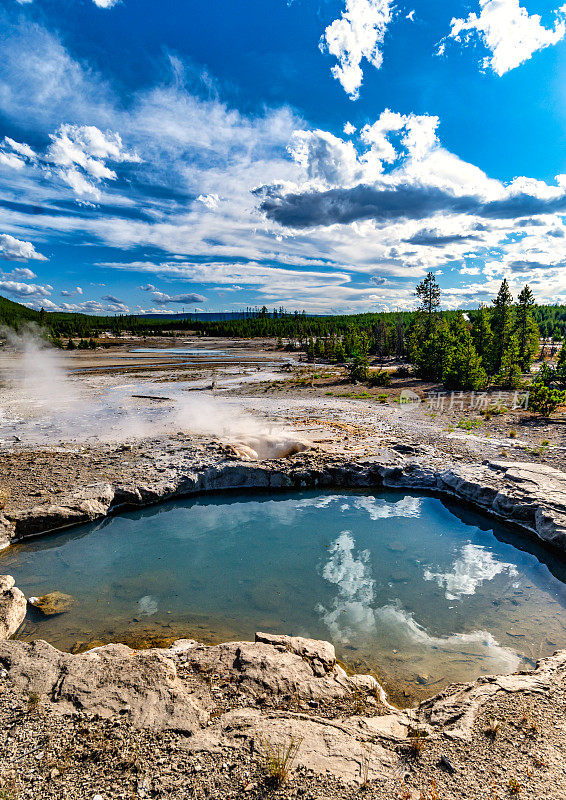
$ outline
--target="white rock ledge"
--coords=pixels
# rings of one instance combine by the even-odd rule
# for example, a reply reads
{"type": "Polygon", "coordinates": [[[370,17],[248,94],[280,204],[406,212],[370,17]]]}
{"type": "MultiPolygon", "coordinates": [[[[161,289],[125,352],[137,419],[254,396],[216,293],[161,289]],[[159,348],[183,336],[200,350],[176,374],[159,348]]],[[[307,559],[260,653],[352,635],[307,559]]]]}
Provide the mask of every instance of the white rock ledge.
{"type": "Polygon", "coordinates": [[[13,577],[9,575],[0,575],[0,640],[7,639],[15,633],[24,620],[26,614],[27,602],[24,595],[14,584],[15,582],[13,577]]]}
{"type": "Polygon", "coordinates": [[[145,506],[178,497],[187,497],[205,492],[260,489],[269,490],[311,488],[350,488],[376,490],[383,488],[420,490],[460,499],[489,514],[521,527],[557,550],[566,552],[566,473],[550,467],[526,462],[487,461],[480,464],[450,463],[432,455],[408,460],[399,456],[389,460],[378,458],[360,461],[350,461],[306,453],[284,460],[249,463],[230,460],[215,460],[196,466],[180,460],[169,466],[167,475],[150,483],[121,484],[100,483],[81,487],[56,504],[45,504],[0,515],[0,545],[99,519],[126,509],[145,506]]]}

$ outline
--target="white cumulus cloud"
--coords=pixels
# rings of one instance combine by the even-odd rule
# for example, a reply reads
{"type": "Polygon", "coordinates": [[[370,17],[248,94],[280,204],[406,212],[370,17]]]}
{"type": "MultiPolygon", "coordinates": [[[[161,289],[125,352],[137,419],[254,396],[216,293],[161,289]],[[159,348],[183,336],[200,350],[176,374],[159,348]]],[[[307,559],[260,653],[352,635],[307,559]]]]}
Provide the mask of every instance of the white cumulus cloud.
{"type": "Polygon", "coordinates": [[[49,285],[43,285],[29,284],[8,280],[0,280],[0,292],[5,292],[11,295],[21,298],[31,298],[44,297],[53,291],[53,287],[49,285]]]}
{"type": "Polygon", "coordinates": [[[326,50],[337,59],[338,63],[332,69],[333,76],[338,80],[352,100],[357,100],[363,79],[362,60],[365,59],[378,70],[382,66],[383,56],[380,48],[383,43],[386,31],[392,17],[392,9],[390,0],[346,0],[346,6],[339,19],[334,20],[326,29],[320,43],[321,50],[326,50]]]}
{"type": "MultiPolygon", "coordinates": [[[[485,57],[481,63],[484,69],[490,68],[500,76],[530,59],[533,53],[559,42],[566,33],[565,13],[566,7],[563,6],[555,11],[554,27],[548,29],[542,24],[540,15],[536,14],[530,15],[518,0],[480,0],[480,13],[471,12],[466,19],[456,18],[452,19],[449,37],[459,42],[467,42],[478,36],[492,54],[485,57]]],[[[440,46],[439,53],[444,52],[444,41],[440,46]]]]}
{"type": "Polygon", "coordinates": [[[8,234],[0,234],[0,258],[8,260],[32,260],[47,261],[46,257],[36,251],[34,246],[31,242],[18,240],[18,239],[8,234]]]}
{"type": "Polygon", "coordinates": [[[55,134],[50,134],[51,143],[46,154],[47,161],[58,168],[59,176],[70,185],[78,196],[89,196],[99,200],[100,194],[96,184],[104,180],[115,180],[117,176],[116,172],[106,165],[106,161],[117,163],[130,162],[140,163],[139,156],[126,150],[118,133],[110,131],[104,133],[95,126],[83,125],[62,124],[55,134]]]}

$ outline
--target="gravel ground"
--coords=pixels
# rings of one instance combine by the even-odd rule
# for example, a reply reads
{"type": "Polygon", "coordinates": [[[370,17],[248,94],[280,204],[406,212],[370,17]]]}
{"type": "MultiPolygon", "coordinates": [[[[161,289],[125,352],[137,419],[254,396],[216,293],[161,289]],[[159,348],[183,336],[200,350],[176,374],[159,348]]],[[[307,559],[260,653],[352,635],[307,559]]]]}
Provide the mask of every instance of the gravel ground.
{"type": "MultiPolygon", "coordinates": [[[[200,798],[303,798],[313,800],[366,798],[370,800],[445,800],[465,798],[472,800],[504,800],[511,797],[533,800],[566,798],[566,692],[554,691],[551,696],[523,694],[502,697],[488,705],[477,720],[471,742],[452,741],[444,737],[423,741],[421,753],[412,753],[406,745],[392,742],[389,747],[401,755],[401,768],[387,780],[363,782],[363,773],[353,785],[300,767],[300,753],[286,780],[279,784],[272,777],[265,742],[252,740],[237,750],[221,748],[214,752],[192,752],[190,736],[137,730],[121,720],[98,720],[80,712],[64,717],[57,713],[43,697],[27,696],[12,687],[5,678],[0,678],[0,797],[4,800],[42,800],[49,798],[72,800],[100,797],[106,800],[125,798],[200,798]],[[495,737],[485,732],[496,720],[499,727],[495,737]]],[[[366,755],[371,765],[372,752],[369,744],[366,755]]]]}
{"type": "MultiPolygon", "coordinates": [[[[477,407],[488,401],[468,394],[446,397],[443,402],[433,399],[441,387],[395,375],[389,388],[371,388],[348,384],[340,367],[318,365],[314,377],[311,365],[301,364],[279,368],[278,379],[249,384],[249,374],[240,376],[244,382],[212,391],[192,392],[192,380],[220,375],[225,370],[261,370],[268,359],[284,362],[288,354],[274,352],[268,339],[249,342],[182,338],[178,343],[159,339],[132,342],[119,349],[71,353],[68,378],[73,391],[84,393],[86,407],[121,388],[129,396],[137,414],[151,414],[159,404],[136,396],[141,393],[164,395],[168,381],[191,399],[198,397],[205,407],[221,409],[221,416],[243,415],[259,428],[291,426],[325,452],[361,457],[401,445],[416,452],[432,447],[449,459],[477,460],[505,458],[545,463],[562,469],[566,460],[566,414],[557,414],[549,421],[520,409],[484,416],[477,407]],[[127,352],[140,344],[145,347],[196,346],[227,351],[231,360],[204,367],[200,364],[175,366],[175,362],[148,364],[147,357],[127,352]],[[414,391],[423,401],[406,407],[398,404],[401,391],[414,391]],[[132,384],[131,368],[137,372],[132,384]]],[[[97,442],[91,434],[81,442],[80,436],[42,446],[25,443],[26,421],[30,416],[29,404],[19,402],[14,386],[0,380],[0,406],[21,419],[22,433],[20,443],[11,436],[2,439],[2,417],[0,413],[0,503],[8,512],[57,499],[78,486],[101,481],[126,481],[144,471],[152,478],[158,473],[158,457],[187,446],[187,459],[210,452],[215,436],[196,434],[184,426],[183,433],[174,428],[162,434],[150,424],[137,439],[124,435],[119,441],[97,442]]],[[[0,353],[0,372],[6,376],[17,371],[16,357],[0,353]]],[[[219,424],[218,436],[225,436],[230,427],[223,418],[219,424]]],[[[501,405],[497,391],[489,396],[490,405],[501,405]]],[[[106,433],[96,428],[88,434],[106,433]]],[[[502,398],[510,407],[512,398],[502,398]]]]}

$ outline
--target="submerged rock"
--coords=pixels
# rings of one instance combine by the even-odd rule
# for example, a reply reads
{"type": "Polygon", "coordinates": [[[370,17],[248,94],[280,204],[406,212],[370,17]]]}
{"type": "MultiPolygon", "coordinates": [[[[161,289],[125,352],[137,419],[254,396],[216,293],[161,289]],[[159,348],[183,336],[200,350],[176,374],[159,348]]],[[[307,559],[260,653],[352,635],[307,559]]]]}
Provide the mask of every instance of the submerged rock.
{"type": "Polygon", "coordinates": [[[6,639],[15,633],[25,619],[27,603],[25,596],[15,585],[14,577],[7,575],[0,575],[0,639],[6,639]]]}
{"type": "Polygon", "coordinates": [[[40,597],[30,597],[29,600],[30,605],[42,612],[46,616],[52,616],[63,613],[69,610],[75,602],[75,598],[73,596],[57,591],[46,594],[40,597]]]}

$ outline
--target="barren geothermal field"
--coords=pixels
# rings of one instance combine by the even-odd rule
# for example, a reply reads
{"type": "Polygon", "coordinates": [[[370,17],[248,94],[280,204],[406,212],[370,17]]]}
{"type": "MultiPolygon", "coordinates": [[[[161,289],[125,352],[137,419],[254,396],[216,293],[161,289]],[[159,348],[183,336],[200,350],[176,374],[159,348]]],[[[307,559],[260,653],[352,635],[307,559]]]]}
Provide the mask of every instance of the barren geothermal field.
{"type": "Polygon", "coordinates": [[[342,366],[306,363],[269,340],[178,338],[123,338],[91,351],[55,351],[29,339],[0,352],[0,576],[0,602],[0,747],[4,756],[0,798],[150,798],[261,797],[443,799],[566,798],[566,415],[558,413],[549,420],[530,413],[522,393],[440,393],[440,387],[415,380],[400,363],[386,363],[392,385],[373,389],[350,384],[342,366]]]}

